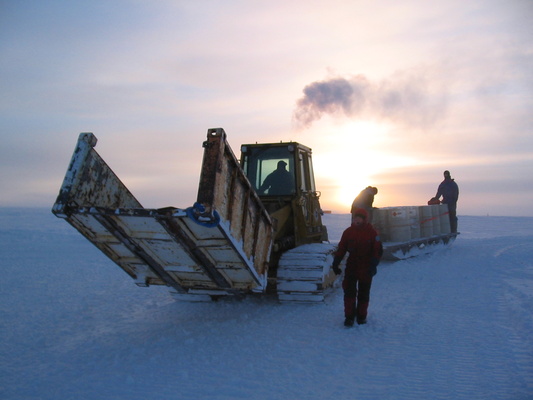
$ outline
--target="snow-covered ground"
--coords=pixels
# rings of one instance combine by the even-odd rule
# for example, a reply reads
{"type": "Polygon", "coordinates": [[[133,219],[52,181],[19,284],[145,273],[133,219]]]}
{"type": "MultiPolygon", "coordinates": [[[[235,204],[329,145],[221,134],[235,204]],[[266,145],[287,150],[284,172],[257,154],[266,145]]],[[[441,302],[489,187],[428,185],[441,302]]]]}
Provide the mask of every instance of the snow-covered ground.
{"type": "MultiPolygon", "coordinates": [[[[280,305],[271,297],[254,297],[239,301],[221,301],[214,303],[176,303],[163,287],[137,288],[131,279],[70,226],[44,209],[0,209],[0,323],[0,399],[23,399],[129,399],[403,399],[533,399],[533,218],[460,216],[459,227],[461,234],[452,246],[440,252],[395,263],[381,263],[372,288],[368,325],[343,328],[342,292],[339,288],[321,305],[280,305]]],[[[348,215],[325,215],[332,241],[337,241],[348,220],[348,215]]]]}

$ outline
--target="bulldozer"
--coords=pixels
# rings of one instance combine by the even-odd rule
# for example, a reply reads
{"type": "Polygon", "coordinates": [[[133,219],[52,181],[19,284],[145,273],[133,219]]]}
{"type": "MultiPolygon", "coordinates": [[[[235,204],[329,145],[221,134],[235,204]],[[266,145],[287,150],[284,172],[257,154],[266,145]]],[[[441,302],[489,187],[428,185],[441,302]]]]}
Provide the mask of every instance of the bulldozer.
{"type": "Polygon", "coordinates": [[[254,294],[275,294],[280,302],[323,302],[327,292],[335,283],[337,276],[330,270],[335,246],[328,242],[328,232],[322,221],[322,212],[313,174],[312,149],[296,142],[242,144],[240,161],[235,157],[223,128],[214,128],[207,131],[196,202],[188,208],[169,207],[154,209],[144,208],[94,149],[98,139],[91,133],[81,133],[52,211],[58,217],[67,221],[123,270],[141,287],[166,285],[177,299],[196,301],[216,300],[223,296],[242,296],[254,294]]]}

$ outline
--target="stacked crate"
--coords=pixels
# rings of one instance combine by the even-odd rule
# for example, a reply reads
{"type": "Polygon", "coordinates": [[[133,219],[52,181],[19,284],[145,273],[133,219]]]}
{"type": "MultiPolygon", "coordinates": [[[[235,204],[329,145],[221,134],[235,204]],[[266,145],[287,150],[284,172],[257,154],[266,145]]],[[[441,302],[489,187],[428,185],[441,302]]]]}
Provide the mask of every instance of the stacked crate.
{"type": "Polygon", "coordinates": [[[373,216],[373,225],[379,231],[382,242],[406,242],[411,240],[434,236],[451,232],[450,227],[448,211],[448,207],[445,203],[438,205],[416,206],[387,207],[374,209],[373,216]]]}

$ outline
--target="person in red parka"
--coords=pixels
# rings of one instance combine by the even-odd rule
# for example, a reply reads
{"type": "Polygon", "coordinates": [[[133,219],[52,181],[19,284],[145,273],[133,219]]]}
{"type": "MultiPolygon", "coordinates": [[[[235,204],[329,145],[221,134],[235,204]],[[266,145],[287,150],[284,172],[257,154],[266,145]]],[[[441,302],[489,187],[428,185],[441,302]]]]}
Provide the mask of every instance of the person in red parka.
{"type": "Polygon", "coordinates": [[[378,233],[368,221],[368,212],[364,209],[358,208],[354,210],[352,225],[343,232],[338,248],[335,252],[332,268],[337,275],[341,273],[339,266],[346,253],[349,253],[346,266],[344,279],[342,285],[344,292],[344,300],[345,326],[353,326],[355,319],[359,325],[366,323],[367,313],[369,304],[370,292],[373,277],[376,273],[379,262],[383,253],[383,248],[378,233]]]}

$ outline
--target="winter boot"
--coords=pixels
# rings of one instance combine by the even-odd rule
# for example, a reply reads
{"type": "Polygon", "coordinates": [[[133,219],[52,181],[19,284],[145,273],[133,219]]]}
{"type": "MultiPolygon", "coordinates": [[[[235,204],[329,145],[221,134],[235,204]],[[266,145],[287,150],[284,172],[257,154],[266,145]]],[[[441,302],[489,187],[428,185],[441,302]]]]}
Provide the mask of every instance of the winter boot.
{"type": "Polygon", "coordinates": [[[354,318],[346,317],[344,322],[344,326],[348,327],[352,327],[354,324],[354,318]]]}

